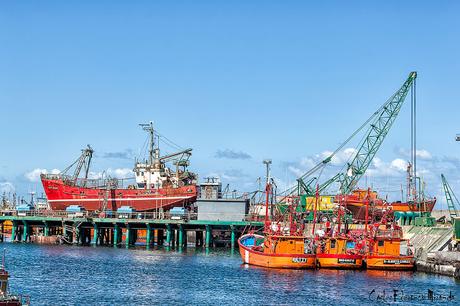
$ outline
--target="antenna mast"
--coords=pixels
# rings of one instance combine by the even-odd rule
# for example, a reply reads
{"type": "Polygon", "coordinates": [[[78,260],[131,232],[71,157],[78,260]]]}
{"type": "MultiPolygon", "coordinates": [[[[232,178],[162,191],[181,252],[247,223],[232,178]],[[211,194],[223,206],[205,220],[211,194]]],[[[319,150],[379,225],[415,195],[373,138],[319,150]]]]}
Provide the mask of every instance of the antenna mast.
{"type": "Polygon", "coordinates": [[[269,229],[270,225],[268,209],[269,203],[269,199],[271,190],[270,177],[270,166],[272,162],[270,159],[267,159],[262,162],[266,165],[266,190],[265,188],[266,194],[266,198],[265,217],[265,231],[267,232],[269,229]]]}
{"type": "Polygon", "coordinates": [[[148,132],[150,141],[149,144],[149,164],[153,164],[154,156],[154,148],[155,144],[154,137],[154,132],[153,123],[151,120],[149,123],[139,124],[139,126],[141,126],[143,130],[148,132]]]}

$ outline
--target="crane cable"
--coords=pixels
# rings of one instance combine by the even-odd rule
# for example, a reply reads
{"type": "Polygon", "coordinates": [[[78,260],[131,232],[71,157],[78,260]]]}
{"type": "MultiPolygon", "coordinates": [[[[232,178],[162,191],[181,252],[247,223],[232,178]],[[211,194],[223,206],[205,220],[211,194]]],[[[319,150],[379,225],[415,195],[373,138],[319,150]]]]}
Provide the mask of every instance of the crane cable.
{"type": "MultiPolygon", "coordinates": [[[[344,142],[325,159],[316,165],[311,169],[301,176],[299,179],[304,179],[310,176],[314,173],[321,169],[320,176],[324,169],[324,168],[337,153],[347,144],[360,132],[383,110],[388,103],[394,96],[393,94],[390,99],[389,99],[374,112],[366,121],[347,138],[344,142]]],[[[285,190],[280,194],[286,194],[286,196],[292,195],[296,189],[296,185],[285,190]]],[[[361,142],[366,138],[364,136],[361,142]]],[[[319,178],[318,176],[317,180],[318,182],[319,178]]]]}

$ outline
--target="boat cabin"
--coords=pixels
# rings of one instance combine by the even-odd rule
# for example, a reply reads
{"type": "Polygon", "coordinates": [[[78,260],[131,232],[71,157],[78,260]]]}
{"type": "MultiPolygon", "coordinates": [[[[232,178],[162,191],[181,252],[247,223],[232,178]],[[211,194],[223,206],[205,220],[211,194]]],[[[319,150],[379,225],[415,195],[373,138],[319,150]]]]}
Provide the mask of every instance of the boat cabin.
{"type": "Polygon", "coordinates": [[[265,253],[274,254],[272,253],[279,254],[312,254],[314,250],[310,248],[311,241],[303,237],[297,236],[273,236],[267,238],[264,243],[263,248],[265,253]]]}
{"type": "Polygon", "coordinates": [[[412,255],[409,248],[406,240],[396,239],[389,239],[379,238],[371,244],[369,251],[370,255],[380,255],[401,256],[408,256],[412,255]]]}
{"type": "Polygon", "coordinates": [[[360,246],[359,244],[349,239],[338,237],[334,238],[330,238],[321,240],[318,246],[317,253],[326,254],[342,254],[355,253],[359,250],[360,246]]]}

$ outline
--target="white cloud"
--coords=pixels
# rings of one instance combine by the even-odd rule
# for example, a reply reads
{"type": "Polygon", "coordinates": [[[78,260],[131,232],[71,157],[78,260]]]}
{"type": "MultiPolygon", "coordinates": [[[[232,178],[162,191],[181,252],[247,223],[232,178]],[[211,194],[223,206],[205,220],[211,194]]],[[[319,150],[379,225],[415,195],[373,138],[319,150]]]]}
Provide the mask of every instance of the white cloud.
{"type": "MultiPolygon", "coordinates": [[[[345,149],[340,151],[335,154],[332,158],[330,162],[333,165],[342,165],[351,160],[357,152],[358,151],[354,148],[347,148],[345,149]]],[[[319,154],[322,160],[323,160],[330,156],[333,152],[331,151],[325,151],[319,154]]]]}
{"type": "Polygon", "coordinates": [[[406,171],[407,169],[408,164],[405,160],[398,158],[396,159],[394,159],[391,163],[391,167],[399,171],[406,171]]]}
{"type": "Polygon", "coordinates": [[[305,171],[293,166],[289,166],[288,169],[291,172],[297,177],[298,177],[302,176],[305,172],[305,171]]]}
{"type": "Polygon", "coordinates": [[[301,166],[306,168],[307,169],[314,167],[318,162],[319,161],[315,161],[313,158],[309,157],[306,157],[301,159],[300,164],[301,166]]]}
{"type": "MultiPolygon", "coordinates": [[[[112,171],[114,177],[115,176],[117,178],[124,178],[133,177],[134,175],[132,169],[128,168],[117,168],[112,171]]],[[[111,170],[110,168],[109,170],[111,170]]]]}
{"type": "Polygon", "coordinates": [[[426,150],[422,149],[423,150],[416,150],[416,156],[421,159],[427,160],[431,160],[432,158],[432,156],[430,152],[426,150]]]}
{"type": "MultiPolygon", "coordinates": [[[[433,157],[431,153],[428,150],[424,149],[419,149],[421,150],[416,150],[416,157],[421,160],[431,160],[433,157]]],[[[409,158],[411,157],[411,151],[407,149],[401,148],[398,151],[398,153],[404,157],[409,158]]]]}
{"type": "Polygon", "coordinates": [[[31,182],[38,182],[40,179],[40,175],[43,174],[49,174],[47,173],[55,174],[59,174],[60,172],[60,170],[56,169],[49,170],[40,168],[37,168],[33,170],[24,174],[25,178],[31,182]]]}
{"type": "Polygon", "coordinates": [[[374,157],[366,173],[368,175],[375,178],[384,177],[402,177],[405,172],[407,168],[407,162],[402,159],[397,158],[390,162],[389,163],[384,161],[378,157],[374,157]]]}

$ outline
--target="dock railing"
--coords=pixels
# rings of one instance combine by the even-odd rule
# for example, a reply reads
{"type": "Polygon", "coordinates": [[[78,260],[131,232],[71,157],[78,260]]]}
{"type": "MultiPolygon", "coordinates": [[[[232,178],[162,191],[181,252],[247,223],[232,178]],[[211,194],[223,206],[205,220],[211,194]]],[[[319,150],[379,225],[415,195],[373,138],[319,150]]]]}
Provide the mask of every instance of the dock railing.
{"type": "MultiPolygon", "coordinates": [[[[69,211],[43,210],[27,210],[29,211],[14,210],[8,209],[10,210],[0,210],[0,216],[25,217],[57,218],[68,219],[93,219],[97,218],[114,219],[143,220],[170,220],[183,221],[198,220],[198,213],[194,212],[186,212],[181,214],[166,212],[160,212],[156,211],[152,212],[116,212],[106,211],[104,212],[88,211],[73,212],[69,211]]],[[[224,221],[228,220],[235,221],[250,221],[259,222],[263,220],[263,217],[252,214],[241,215],[237,217],[235,214],[215,213],[206,213],[206,215],[210,217],[211,220],[220,220],[224,221]]]]}

